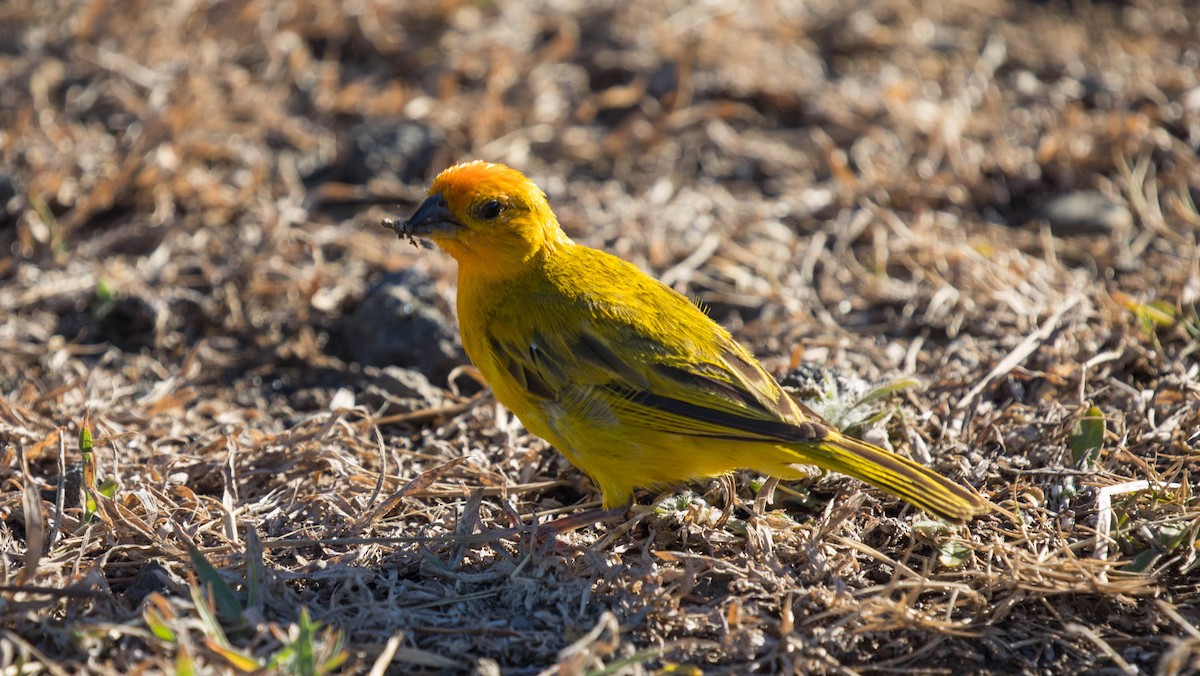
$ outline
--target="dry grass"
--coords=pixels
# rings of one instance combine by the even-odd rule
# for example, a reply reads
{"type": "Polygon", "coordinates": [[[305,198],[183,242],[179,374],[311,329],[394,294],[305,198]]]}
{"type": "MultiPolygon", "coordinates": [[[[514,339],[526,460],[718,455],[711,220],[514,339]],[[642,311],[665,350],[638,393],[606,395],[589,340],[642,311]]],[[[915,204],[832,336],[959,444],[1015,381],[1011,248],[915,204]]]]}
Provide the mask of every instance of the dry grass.
{"type": "Polygon", "coordinates": [[[972,671],[1183,673],[1200,671],[1200,497],[1200,319],[1200,161],[1200,24],[1187,3],[864,2],[572,4],[540,9],[522,2],[136,2],[9,0],[0,9],[0,447],[1,661],[7,673],[232,670],[529,673],[972,671]],[[432,173],[452,160],[478,157],[518,165],[545,188],[572,236],[628,258],[702,301],[779,374],[800,365],[833,368],[828,410],[862,420],[845,402],[874,383],[914,375],[922,383],[883,400],[884,416],[862,431],[971,484],[1004,509],[965,528],[945,528],[850,480],[825,476],[754,499],[755,476],[739,475],[736,518],[717,527],[722,485],[698,483],[620,525],[595,526],[547,543],[534,524],[596,500],[588,481],[490,401],[453,345],[453,265],[444,255],[412,248],[377,226],[385,212],[406,215],[432,173]],[[1104,193],[1115,216],[1070,231],[1034,217],[1050,197],[1086,188],[1104,193]],[[379,283],[402,273],[404,298],[378,307],[379,283]]]}

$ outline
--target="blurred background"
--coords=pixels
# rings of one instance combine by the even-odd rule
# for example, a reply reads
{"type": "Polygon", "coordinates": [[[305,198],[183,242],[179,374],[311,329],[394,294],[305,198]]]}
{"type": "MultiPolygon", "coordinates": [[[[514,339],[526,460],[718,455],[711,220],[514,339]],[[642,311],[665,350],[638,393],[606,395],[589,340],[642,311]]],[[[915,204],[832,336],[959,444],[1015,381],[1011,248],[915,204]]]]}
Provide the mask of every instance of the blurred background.
{"type": "MultiPolygon", "coordinates": [[[[1194,11],[1174,2],[680,2],[350,2],[26,2],[11,0],[0,7],[0,201],[0,274],[9,287],[36,286],[47,273],[77,289],[49,294],[84,309],[111,287],[116,304],[105,318],[62,316],[35,322],[66,337],[183,350],[203,335],[278,342],[306,327],[334,341],[368,332],[330,323],[351,311],[383,270],[411,269],[409,253],[375,226],[383,212],[405,217],[435,172],[457,161],[480,158],[517,166],[544,187],[570,235],[629,258],[706,301],[722,320],[754,318],[766,311],[809,322],[814,304],[829,309],[838,324],[877,324],[854,297],[876,268],[825,276],[828,254],[804,254],[814,234],[829,249],[866,243],[878,249],[929,222],[935,240],[985,234],[990,247],[1045,250],[1045,235],[1065,237],[1055,254],[1104,278],[1138,271],[1135,287],[1171,289],[1163,265],[1141,266],[1145,257],[1177,252],[1200,180],[1200,55],[1194,11]]],[[[419,270],[446,271],[440,256],[412,256],[419,270]]]]}
{"type": "MultiPolygon", "coordinates": [[[[1072,547],[1093,536],[1095,495],[1074,479],[1022,471],[1098,462],[1106,481],[1175,480],[1195,466],[1200,280],[1200,13],[1191,1],[890,0],[735,1],[297,0],[3,0],[0,4],[0,432],[10,485],[60,492],[58,435],[77,435],[86,415],[98,441],[99,473],[119,486],[98,538],[85,535],[79,513],[25,570],[54,585],[85,584],[104,601],[35,603],[5,617],[6,626],[73,668],[122,668],[139,653],[179,666],[167,642],[94,638],[98,623],[137,625],[149,593],[186,617],[189,560],[178,533],[186,533],[227,571],[241,570],[245,523],[266,539],[450,534],[508,527],[511,514],[568,507],[595,496],[585,478],[479,397],[457,338],[452,260],[398,240],[379,220],[409,215],[439,169],[472,158],[508,163],[539,183],[572,238],[627,258],[705,306],[778,373],[807,364],[870,380],[919,375],[880,438],[1031,516],[1021,539],[962,582],[975,594],[967,621],[988,628],[991,644],[946,637],[934,622],[910,622],[914,600],[863,601],[821,594],[886,581],[894,569],[828,536],[835,531],[897,558],[914,554],[906,527],[862,509],[830,521],[823,504],[855,486],[823,479],[822,499],[789,512],[799,525],[743,537],[693,519],[674,529],[626,535],[638,545],[705,551],[707,562],[553,552],[526,569],[522,546],[300,544],[269,551],[267,619],[288,625],[301,604],[346,633],[361,666],[380,656],[383,637],[403,634],[407,667],[440,670],[606,663],[670,641],[657,655],[737,670],[828,669],[879,662],[1066,671],[1111,663],[1095,641],[1066,626],[1081,621],[1135,665],[1157,665],[1180,629],[1147,599],[1152,586],[1117,586],[1091,568],[1079,573],[1072,547]],[[370,510],[417,475],[461,457],[385,519],[370,510]],[[1079,415],[1093,405],[1112,453],[1079,456],[1079,415]],[[792,555],[769,579],[715,565],[766,552],[792,555]],[[840,638],[796,638],[791,628],[839,619],[840,638]],[[1038,572],[1020,590],[995,577],[1020,562],[1038,572]],[[517,572],[538,584],[468,595],[517,572]],[[1079,600],[1066,621],[1054,610],[1066,593],[1079,600]],[[377,448],[366,413],[388,422],[377,448]],[[820,563],[806,537],[830,541],[820,563]],[[434,600],[407,610],[395,600],[434,600]]],[[[1195,543],[1149,526],[1111,550],[1115,567],[1150,553],[1176,557],[1195,543]]],[[[4,539],[26,551],[37,498],[13,490],[2,507],[4,539]]],[[[1198,508],[1180,501],[1128,507],[1126,522],[1160,524],[1198,508]]],[[[1159,593],[1197,622],[1196,595],[1161,593],[1196,570],[1162,564],[1159,593]]],[[[264,661],[279,642],[237,643],[264,661]]],[[[947,618],[968,611],[924,599],[947,618]]],[[[33,653],[3,637],[4,655],[33,653]]],[[[1001,529],[983,541],[1014,541],[1001,529]]]]}

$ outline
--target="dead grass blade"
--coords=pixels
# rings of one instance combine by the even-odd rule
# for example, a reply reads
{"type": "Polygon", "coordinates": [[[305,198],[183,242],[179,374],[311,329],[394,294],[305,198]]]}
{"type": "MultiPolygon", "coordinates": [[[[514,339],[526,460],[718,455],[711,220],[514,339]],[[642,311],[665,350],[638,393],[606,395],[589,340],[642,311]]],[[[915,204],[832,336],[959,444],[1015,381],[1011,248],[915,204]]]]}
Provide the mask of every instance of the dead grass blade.
{"type": "Polygon", "coordinates": [[[375,508],[358,520],[352,528],[352,532],[361,532],[379,519],[391,512],[410,492],[417,491],[427,488],[436,480],[451,470],[465,462],[465,458],[455,458],[439,466],[421,473],[375,508]]]}
{"type": "Polygon", "coordinates": [[[968,408],[976,398],[994,382],[1011,371],[1031,355],[1038,347],[1043,342],[1058,329],[1064,315],[1083,300],[1080,296],[1072,296],[1065,301],[1039,328],[1028,335],[1002,359],[996,365],[989,373],[966,393],[955,405],[955,409],[962,410],[968,408]]]}

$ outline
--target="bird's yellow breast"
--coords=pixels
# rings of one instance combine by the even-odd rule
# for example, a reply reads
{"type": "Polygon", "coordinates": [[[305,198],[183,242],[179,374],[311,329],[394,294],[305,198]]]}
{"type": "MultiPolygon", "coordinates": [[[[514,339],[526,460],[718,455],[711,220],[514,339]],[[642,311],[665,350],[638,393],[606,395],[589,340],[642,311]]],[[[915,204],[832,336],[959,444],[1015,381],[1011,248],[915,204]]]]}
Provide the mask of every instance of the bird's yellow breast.
{"type": "Polygon", "coordinates": [[[558,430],[561,426],[562,411],[533,399],[504,365],[494,345],[496,314],[495,309],[530,291],[527,287],[514,281],[498,284],[489,283],[484,280],[474,280],[467,276],[460,277],[457,302],[461,335],[467,355],[484,376],[498,402],[511,410],[530,431],[560,448],[564,445],[558,430]]]}

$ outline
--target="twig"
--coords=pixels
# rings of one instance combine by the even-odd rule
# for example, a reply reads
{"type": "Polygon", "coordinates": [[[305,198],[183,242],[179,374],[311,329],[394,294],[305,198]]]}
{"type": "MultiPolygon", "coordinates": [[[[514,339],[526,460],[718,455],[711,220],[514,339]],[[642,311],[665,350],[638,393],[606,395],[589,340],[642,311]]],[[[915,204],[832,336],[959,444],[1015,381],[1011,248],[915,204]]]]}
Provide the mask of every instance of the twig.
{"type": "Polygon", "coordinates": [[[361,530],[392,510],[409,492],[426,488],[434,481],[446,472],[464,462],[465,458],[460,457],[421,473],[402,487],[382,503],[358,520],[354,527],[355,532],[361,530]]]}
{"type": "Polygon", "coordinates": [[[399,647],[404,635],[402,631],[398,631],[390,637],[387,643],[374,662],[367,676],[383,676],[391,662],[399,647]]]}
{"type": "MultiPolygon", "coordinates": [[[[456,535],[434,536],[353,537],[306,539],[282,539],[263,541],[262,545],[265,550],[293,549],[317,546],[340,546],[414,544],[456,544],[460,543],[485,544],[516,536],[528,529],[509,528],[496,530],[464,536],[456,535]]],[[[221,546],[201,548],[202,553],[208,553],[229,551],[233,548],[227,544],[221,546]]]]}
{"type": "MultiPolygon", "coordinates": [[[[484,497],[501,496],[511,496],[546,490],[557,487],[571,485],[571,481],[557,479],[519,484],[509,484],[497,486],[487,486],[480,489],[484,497]]],[[[410,491],[407,495],[413,498],[468,498],[473,490],[463,487],[442,489],[437,488],[410,491]]],[[[561,509],[566,510],[574,509],[576,506],[570,506],[561,509]]]]}
{"type": "Polygon", "coordinates": [[[1200,640],[1200,630],[1180,614],[1175,606],[1161,599],[1156,599],[1155,603],[1160,610],[1177,624],[1190,636],[1194,639],[1200,640]]]}
{"type": "Polygon", "coordinates": [[[1050,336],[1057,328],[1065,313],[1076,306],[1080,300],[1080,296],[1074,296],[1048,318],[1044,324],[1024,339],[1004,358],[974,387],[954,406],[958,410],[963,410],[970,406],[974,399],[997,379],[1005,375],[1017,366],[1036,350],[1038,346],[1050,336]]]}
{"type": "Polygon", "coordinates": [[[21,650],[28,651],[35,659],[40,661],[40,665],[46,669],[49,673],[58,676],[68,676],[68,672],[59,666],[59,661],[51,659],[32,644],[27,641],[19,635],[12,631],[5,629],[2,634],[6,639],[17,645],[21,650]]]}
{"type": "Polygon", "coordinates": [[[47,543],[47,552],[52,551],[61,533],[61,523],[65,508],[66,474],[67,473],[65,443],[63,431],[60,427],[57,431],[59,438],[58,468],[59,478],[55,493],[55,513],[50,534],[47,543]]]}
{"type": "Polygon", "coordinates": [[[1101,637],[1092,629],[1084,625],[1073,622],[1066,624],[1065,628],[1069,633],[1086,638],[1096,646],[1101,652],[1115,663],[1124,673],[1134,675],[1139,674],[1138,670],[1127,662],[1101,637]]]}
{"type": "Polygon", "coordinates": [[[427,408],[409,412],[395,414],[378,418],[371,421],[376,425],[384,425],[405,422],[412,422],[453,415],[467,411],[481,398],[477,396],[466,402],[447,406],[427,408]]]}
{"type": "Polygon", "coordinates": [[[375,435],[378,447],[381,466],[377,476],[376,484],[366,503],[369,506],[374,504],[381,492],[385,481],[387,460],[385,444],[381,433],[377,424],[373,424],[371,427],[375,435]]]}
{"type": "MultiPolygon", "coordinates": [[[[27,459],[22,452],[21,459],[24,484],[21,491],[21,503],[25,530],[26,548],[23,559],[23,567],[16,576],[17,584],[24,584],[35,577],[39,564],[46,550],[44,546],[46,541],[45,519],[42,509],[41,500],[37,486],[29,470],[27,459]]],[[[65,481],[65,477],[60,476],[60,484],[65,481]]]]}
{"type": "Polygon", "coordinates": [[[109,597],[108,593],[93,589],[69,587],[65,588],[58,588],[27,584],[5,584],[0,586],[0,593],[21,593],[39,595],[47,595],[55,597],[77,598],[94,598],[109,597]]]}
{"type": "Polygon", "coordinates": [[[237,493],[237,483],[235,475],[236,457],[240,448],[234,434],[230,434],[226,436],[227,453],[221,468],[223,483],[221,498],[221,504],[223,508],[222,520],[226,537],[233,544],[239,544],[239,538],[235,517],[236,505],[240,502],[237,493]]]}

